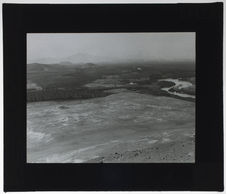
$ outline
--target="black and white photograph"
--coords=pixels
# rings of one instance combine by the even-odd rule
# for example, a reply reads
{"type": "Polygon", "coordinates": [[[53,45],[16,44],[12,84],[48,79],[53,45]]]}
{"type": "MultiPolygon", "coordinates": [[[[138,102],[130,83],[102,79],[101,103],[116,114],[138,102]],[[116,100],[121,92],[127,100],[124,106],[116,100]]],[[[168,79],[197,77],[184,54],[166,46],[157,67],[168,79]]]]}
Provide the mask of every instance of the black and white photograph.
{"type": "Polygon", "coordinates": [[[195,101],[196,97],[195,56],[195,32],[151,32],[149,33],[27,33],[27,163],[195,163],[195,101]]]}
{"type": "Polygon", "coordinates": [[[4,160],[4,192],[51,191],[57,192],[72,191],[109,191],[113,192],[150,191],[160,192],[169,191],[224,191],[224,172],[223,61],[223,2],[199,3],[116,3],[60,3],[46,4],[41,2],[36,4],[26,3],[3,3],[3,87],[4,160]]]}

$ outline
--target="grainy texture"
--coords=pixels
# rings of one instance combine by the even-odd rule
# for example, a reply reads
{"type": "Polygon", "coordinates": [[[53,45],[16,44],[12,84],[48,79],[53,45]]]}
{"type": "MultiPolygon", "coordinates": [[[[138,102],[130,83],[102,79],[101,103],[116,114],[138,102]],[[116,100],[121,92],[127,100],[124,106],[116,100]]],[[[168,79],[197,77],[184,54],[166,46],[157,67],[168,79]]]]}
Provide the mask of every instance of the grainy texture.
{"type": "Polygon", "coordinates": [[[77,101],[47,102],[41,102],[31,103],[27,105],[28,117],[28,162],[128,162],[194,162],[194,152],[195,112],[194,103],[169,97],[159,97],[127,91],[123,91],[106,97],[77,101]]]}

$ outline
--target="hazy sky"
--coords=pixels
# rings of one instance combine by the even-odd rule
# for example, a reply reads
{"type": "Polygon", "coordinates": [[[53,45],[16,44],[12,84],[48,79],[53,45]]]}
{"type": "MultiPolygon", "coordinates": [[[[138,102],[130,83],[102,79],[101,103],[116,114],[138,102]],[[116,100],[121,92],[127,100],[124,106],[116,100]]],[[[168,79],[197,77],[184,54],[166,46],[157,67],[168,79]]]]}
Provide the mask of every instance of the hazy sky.
{"type": "Polygon", "coordinates": [[[195,61],[195,33],[184,33],[27,33],[27,59],[28,63],[33,62],[39,62],[43,60],[50,63],[54,60],[59,62],[63,60],[73,60],[73,62],[78,62],[92,60],[91,62],[96,63],[101,62],[128,61],[126,62],[135,61],[195,61]]]}

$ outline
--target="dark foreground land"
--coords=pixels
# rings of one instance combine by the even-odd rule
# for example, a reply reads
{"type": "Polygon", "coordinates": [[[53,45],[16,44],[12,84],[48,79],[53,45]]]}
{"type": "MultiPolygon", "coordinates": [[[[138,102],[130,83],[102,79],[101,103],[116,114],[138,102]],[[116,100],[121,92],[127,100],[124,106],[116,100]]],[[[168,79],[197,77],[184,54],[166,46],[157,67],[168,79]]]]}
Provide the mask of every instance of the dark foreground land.
{"type": "Polygon", "coordinates": [[[195,73],[193,64],[143,64],[97,65],[89,63],[80,66],[64,65],[29,64],[27,70],[27,162],[34,162],[111,162],[195,162],[195,73]],[[163,80],[169,78],[184,82],[185,86],[173,87],[175,83],[163,80]],[[163,89],[169,87],[169,92],[163,89]]]}

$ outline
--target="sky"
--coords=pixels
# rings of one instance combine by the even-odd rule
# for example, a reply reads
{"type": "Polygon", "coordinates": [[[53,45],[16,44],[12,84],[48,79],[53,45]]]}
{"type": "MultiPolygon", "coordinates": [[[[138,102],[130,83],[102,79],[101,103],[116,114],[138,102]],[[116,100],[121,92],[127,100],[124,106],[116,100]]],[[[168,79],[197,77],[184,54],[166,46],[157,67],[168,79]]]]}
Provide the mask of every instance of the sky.
{"type": "Polygon", "coordinates": [[[124,62],[145,61],[143,62],[152,61],[195,61],[195,32],[178,32],[174,33],[27,33],[27,63],[39,62],[54,63],[54,62],[69,61],[74,63],[89,62],[96,63],[107,62],[111,63],[124,62]]]}

